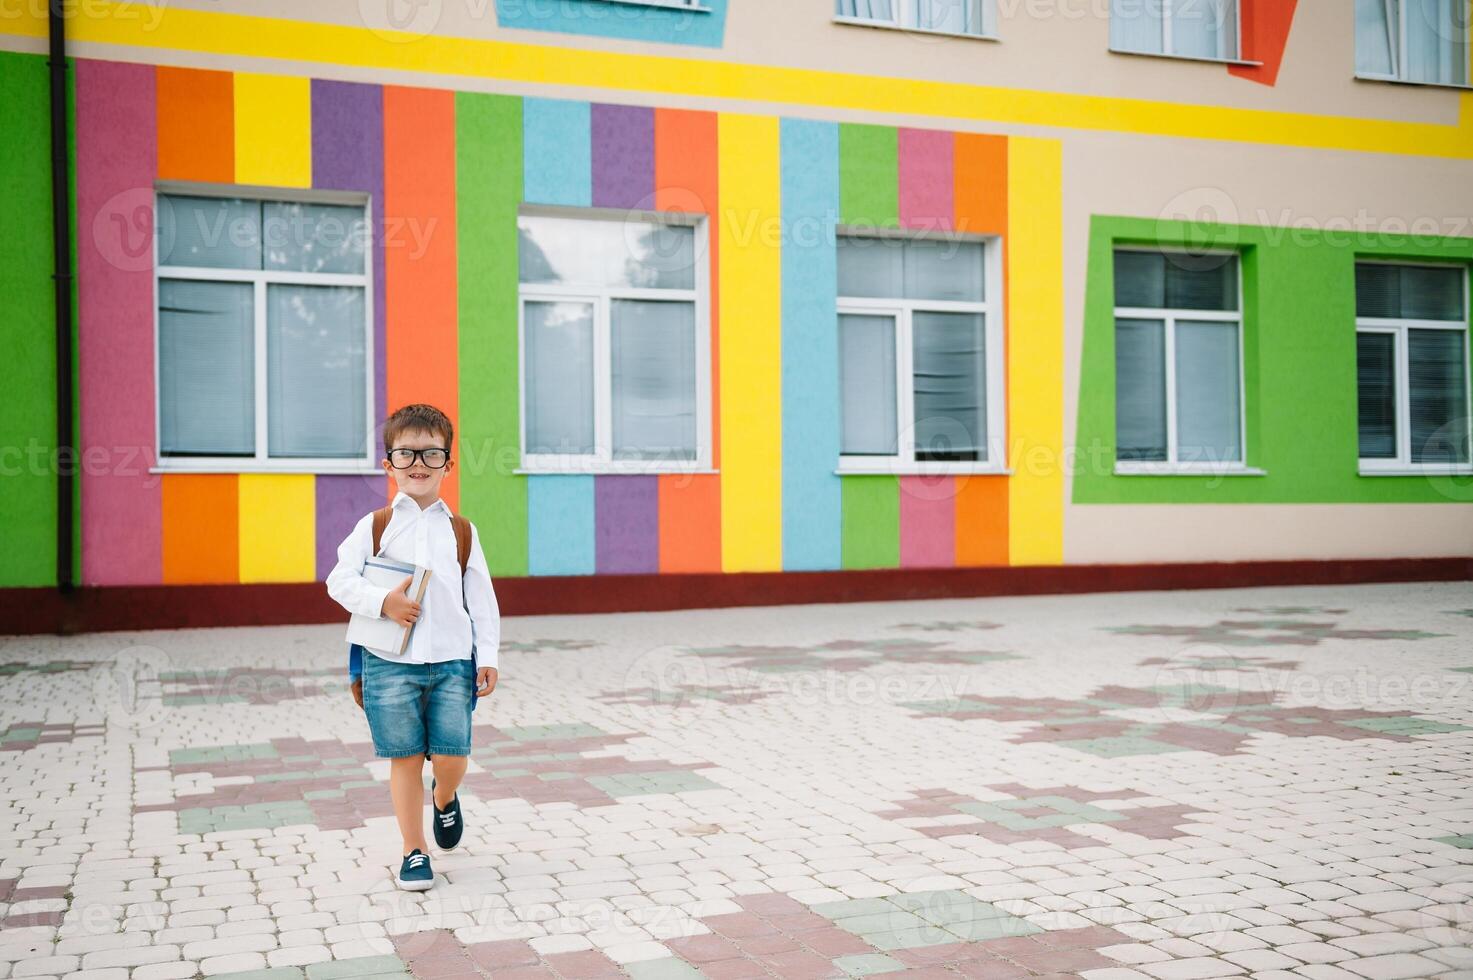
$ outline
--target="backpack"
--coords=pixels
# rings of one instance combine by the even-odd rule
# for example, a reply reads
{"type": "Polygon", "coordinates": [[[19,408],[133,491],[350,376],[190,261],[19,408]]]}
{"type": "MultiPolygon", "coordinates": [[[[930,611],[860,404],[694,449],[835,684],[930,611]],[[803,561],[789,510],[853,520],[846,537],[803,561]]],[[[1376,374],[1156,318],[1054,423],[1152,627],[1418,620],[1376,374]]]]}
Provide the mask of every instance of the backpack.
{"type": "MultiPolygon", "coordinates": [[[[466,571],[472,543],[472,529],[470,521],[462,515],[452,513],[451,522],[457,548],[457,556],[463,580],[466,571]]],[[[356,701],[362,706],[361,696],[363,647],[352,643],[349,647],[349,672],[352,690],[356,701]]],[[[383,534],[392,515],[392,506],[387,506],[374,511],[372,517],[372,554],[378,556],[383,534]]],[[[472,696],[472,707],[479,699],[472,696]]]]}

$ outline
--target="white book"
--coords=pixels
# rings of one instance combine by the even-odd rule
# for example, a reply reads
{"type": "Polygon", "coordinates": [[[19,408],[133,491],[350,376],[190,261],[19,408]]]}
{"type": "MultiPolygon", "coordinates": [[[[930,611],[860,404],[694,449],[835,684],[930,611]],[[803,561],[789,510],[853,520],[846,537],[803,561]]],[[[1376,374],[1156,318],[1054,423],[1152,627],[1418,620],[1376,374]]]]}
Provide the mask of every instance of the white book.
{"type": "MultiPolygon", "coordinates": [[[[406,627],[391,619],[383,616],[370,617],[354,613],[350,618],[346,638],[349,643],[356,643],[370,650],[397,656],[407,652],[414,625],[406,627]]],[[[429,568],[382,557],[370,557],[365,561],[361,574],[369,581],[378,586],[392,589],[397,588],[406,576],[413,577],[407,594],[413,601],[422,603],[431,572],[429,568]]]]}

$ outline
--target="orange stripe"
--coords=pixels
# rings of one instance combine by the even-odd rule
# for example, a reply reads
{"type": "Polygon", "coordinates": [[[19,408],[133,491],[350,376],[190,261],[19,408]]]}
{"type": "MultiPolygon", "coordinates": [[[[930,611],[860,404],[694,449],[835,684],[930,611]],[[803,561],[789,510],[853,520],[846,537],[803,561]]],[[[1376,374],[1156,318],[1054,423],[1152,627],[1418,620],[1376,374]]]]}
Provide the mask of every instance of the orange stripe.
{"type": "MultiPolygon", "coordinates": [[[[445,411],[458,430],[458,325],[456,219],[455,98],[454,92],[385,86],[384,91],[384,229],[387,334],[386,339],[388,408],[391,412],[409,403],[429,403],[445,411]]],[[[458,472],[452,469],[443,482],[441,496],[452,509],[458,509],[458,472]]]]}
{"type": "Polygon", "coordinates": [[[229,183],[234,182],[234,106],[232,73],[160,66],[156,70],[157,136],[158,178],[229,183]]]}
{"type": "MultiPolygon", "coordinates": [[[[657,210],[708,214],[710,273],[711,430],[713,467],[720,467],[718,326],[718,239],[717,116],[710,112],[657,109],[655,119],[655,181],[657,210]]],[[[662,475],[659,480],[659,567],[661,572],[721,572],[721,504],[719,475],[662,475]]]]}
{"type": "MultiPolygon", "coordinates": [[[[956,135],[954,178],[955,229],[965,233],[999,235],[1007,242],[1008,214],[1007,137],[960,133],[956,135]]],[[[960,566],[1005,565],[1009,562],[1009,518],[1007,477],[958,477],[955,504],[956,565],[960,566]]],[[[1003,257],[1004,311],[1008,306],[1006,250],[1003,257]]],[[[1004,358],[1006,363],[1006,321],[1004,325],[1004,358]]]]}
{"type": "Polygon", "coordinates": [[[165,584],[239,583],[238,538],[238,477],[233,474],[167,474],[162,477],[162,579],[165,584]]]}

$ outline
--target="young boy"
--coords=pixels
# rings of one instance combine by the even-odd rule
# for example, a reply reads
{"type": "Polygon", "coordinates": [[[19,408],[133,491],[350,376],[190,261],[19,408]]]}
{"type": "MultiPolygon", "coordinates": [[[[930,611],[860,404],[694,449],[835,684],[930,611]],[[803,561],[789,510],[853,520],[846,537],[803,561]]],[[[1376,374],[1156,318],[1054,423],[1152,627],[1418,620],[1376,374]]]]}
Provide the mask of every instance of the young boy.
{"type": "Polygon", "coordinates": [[[469,554],[463,575],[451,510],[439,497],[441,483],[452,468],[453,427],[446,414],[431,406],[419,404],[401,407],[384,423],[385,468],[398,486],[377,554],[432,569],[422,604],[408,598],[409,576],[393,590],[374,585],[360,573],[365,560],[373,554],[374,514],[364,516],[338,548],[338,562],[325,583],[332,598],[353,614],[385,617],[414,628],[405,655],[369,649],[362,657],[362,686],[353,693],[366,713],[376,756],[391,759],[390,793],[403,839],[403,858],[396,882],[405,890],[428,890],[434,880],[423,832],[423,762],[432,756],[433,831],[437,845],[445,851],[458,845],[465,823],[456,792],[466,771],[471,744],[471,715],[476,699],[490,694],[498,681],[499,609],[478,535],[471,525],[469,554]]]}

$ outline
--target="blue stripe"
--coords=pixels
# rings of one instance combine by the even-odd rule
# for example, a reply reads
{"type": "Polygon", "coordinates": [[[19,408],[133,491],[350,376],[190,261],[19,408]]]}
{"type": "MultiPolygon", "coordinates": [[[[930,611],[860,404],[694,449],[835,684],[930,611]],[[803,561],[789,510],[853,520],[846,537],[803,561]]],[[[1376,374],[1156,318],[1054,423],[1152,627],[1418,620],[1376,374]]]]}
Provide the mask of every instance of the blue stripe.
{"type": "Polygon", "coordinates": [[[528,29],[693,46],[718,47],[723,46],[728,0],[702,0],[701,10],[680,10],[671,5],[655,6],[605,0],[496,0],[497,22],[501,28],[528,29]]]}
{"type": "Polygon", "coordinates": [[[527,478],[528,492],[529,574],[534,575],[588,575],[596,572],[595,527],[595,479],[592,475],[532,476],[527,478]]]}
{"type": "Polygon", "coordinates": [[[782,257],[782,319],[783,569],[788,570],[828,570],[841,568],[841,480],[835,474],[840,448],[835,228],[839,207],[839,128],[833,124],[783,118],[781,125],[781,195],[784,230],[782,257]]]}
{"type": "Polygon", "coordinates": [[[524,200],[529,203],[578,207],[590,207],[592,202],[591,109],[589,102],[527,98],[524,102],[524,200]]]}

